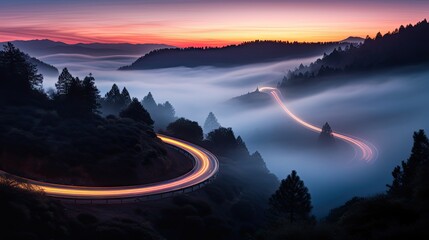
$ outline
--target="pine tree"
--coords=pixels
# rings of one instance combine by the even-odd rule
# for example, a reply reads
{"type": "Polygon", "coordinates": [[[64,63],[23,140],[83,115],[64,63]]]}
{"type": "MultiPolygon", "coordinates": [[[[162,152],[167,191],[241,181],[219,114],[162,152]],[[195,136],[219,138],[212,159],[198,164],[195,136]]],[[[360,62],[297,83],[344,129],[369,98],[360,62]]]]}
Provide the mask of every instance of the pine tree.
{"type": "Polygon", "coordinates": [[[183,118],[179,118],[179,119],[169,124],[166,129],[169,134],[176,137],[196,144],[200,144],[203,139],[203,131],[201,127],[199,126],[197,122],[193,121],[183,118]]]}
{"type": "Polygon", "coordinates": [[[157,107],[157,105],[150,91],[147,96],[144,97],[142,101],[142,105],[150,112],[155,111],[157,107]]]}
{"type": "Polygon", "coordinates": [[[124,87],[121,93],[121,103],[123,106],[124,107],[128,106],[131,102],[132,101],[129,93],[127,89],[124,87]]]}
{"type": "Polygon", "coordinates": [[[429,161],[429,140],[425,134],[424,130],[419,130],[418,132],[414,132],[413,137],[414,141],[410,157],[408,159],[406,162],[402,161],[400,166],[396,166],[392,172],[393,180],[392,185],[387,185],[388,189],[388,193],[395,196],[411,196],[413,193],[413,188],[414,180],[417,176],[417,172],[421,166],[429,161]]]}
{"type": "Polygon", "coordinates": [[[327,122],[323,125],[322,130],[319,136],[319,142],[326,145],[333,145],[335,142],[334,135],[333,137],[333,132],[329,124],[327,122]]]}
{"type": "Polygon", "coordinates": [[[128,107],[121,111],[119,115],[123,118],[129,118],[134,120],[138,122],[143,122],[147,124],[148,125],[153,125],[154,123],[150,115],[138,100],[137,98],[133,98],[132,102],[128,105],[128,107]]]}
{"type": "Polygon", "coordinates": [[[298,221],[298,220],[307,221],[310,219],[310,213],[312,208],[311,201],[311,197],[307,188],[294,169],[291,174],[287,176],[287,178],[282,180],[279,189],[273,194],[269,200],[270,207],[273,213],[281,218],[285,218],[291,223],[298,221]]]}
{"type": "Polygon", "coordinates": [[[245,143],[241,137],[242,136],[238,136],[236,140],[237,146],[237,151],[244,156],[248,156],[249,154],[249,152],[245,143]]]}
{"type": "Polygon", "coordinates": [[[221,127],[221,126],[218,121],[213,112],[210,112],[207,117],[204,123],[204,128],[203,126],[204,131],[206,134],[212,131],[221,127]]]}
{"type": "Polygon", "coordinates": [[[121,93],[117,85],[113,84],[111,89],[106,93],[104,98],[100,100],[102,101],[101,102],[103,114],[107,115],[111,114],[116,115],[120,114],[119,113],[122,109],[126,108],[131,101],[128,91],[124,88],[121,93]]]}
{"type": "Polygon", "coordinates": [[[165,117],[167,117],[173,119],[175,118],[175,110],[173,106],[171,105],[169,101],[166,101],[163,105],[164,112],[163,110],[165,117]]]}
{"type": "Polygon", "coordinates": [[[95,84],[95,79],[90,72],[89,76],[86,76],[83,81],[82,84],[83,91],[84,95],[84,99],[85,103],[84,103],[88,113],[95,113],[93,114],[99,113],[98,109],[100,108],[99,100],[100,98],[99,91],[95,84]]]}
{"type": "Polygon", "coordinates": [[[115,107],[119,103],[121,98],[121,94],[119,89],[117,85],[115,84],[113,84],[111,90],[105,94],[105,99],[106,103],[110,104],[111,105],[115,105],[115,107]]]}
{"type": "Polygon", "coordinates": [[[74,80],[73,76],[70,73],[67,68],[64,68],[58,78],[58,80],[56,84],[55,82],[55,86],[57,90],[57,94],[60,95],[67,94],[71,85],[74,80]]]}
{"type": "Polygon", "coordinates": [[[0,99],[2,104],[7,103],[28,102],[30,96],[37,92],[42,93],[42,88],[43,76],[38,73],[36,66],[27,61],[28,56],[15,47],[12,43],[7,43],[2,51],[0,51],[0,99]]]}

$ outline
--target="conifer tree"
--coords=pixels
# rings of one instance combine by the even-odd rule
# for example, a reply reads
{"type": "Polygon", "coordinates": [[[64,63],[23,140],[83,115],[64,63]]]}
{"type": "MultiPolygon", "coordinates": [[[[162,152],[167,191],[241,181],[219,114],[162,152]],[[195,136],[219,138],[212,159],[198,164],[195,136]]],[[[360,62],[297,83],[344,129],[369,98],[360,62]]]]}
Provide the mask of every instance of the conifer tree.
{"type": "Polygon", "coordinates": [[[0,104],[24,102],[28,102],[30,97],[36,93],[42,93],[42,83],[43,79],[42,75],[38,73],[36,66],[27,61],[28,56],[22,52],[11,43],[7,43],[0,52],[0,104]]]}
{"type": "Polygon", "coordinates": [[[105,99],[106,103],[107,103],[111,105],[116,105],[120,102],[121,96],[120,90],[116,84],[113,84],[111,90],[105,94],[105,99]]]}
{"type": "Polygon", "coordinates": [[[58,78],[58,80],[56,84],[55,82],[55,86],[57,90],[57,94],[60,95],[62,95],[67,94],[71,85],[74,80],[73,76],[70,73],[67,68],[64,68],[58,78]]]}
{"type": "Polygon", "coordinates": [[[334,140],[333,132],[329,124],[327,122],[323,125],[322,130],[319,136],[319,142],[326,145],[331,145],[335,143],[335,138],[334,140]]]}
{"type": "Polygon", "coordinates": [[[287,178],[282,180],[279,189],[273,194],[269,200],[270,207],[273,213],[278,216],[286,219],[291,223],[301,220],[306,221],[310,219],[310,213],[312,208],[311,201],[311,197],[306,186],[305,187],[304,183],[297,174],[297,173],[294,169],[291,174],[287,176],[287,178]]]}
{"type": "Polygon", "coordinates": [[[121,103],[124,107],[128,106],[131,102],[132,101],[129,93],[128,90],[124,87],[122,90],[121,95],[120,93],[121,97],[121,103]]]}
{"type": "Polygon", "coordinates": [[[150,91],[147,96],[144,97],[142,101],[142,105],[149,111],[151,112],[152,111],[156,109],[157,105],[150,91]]]}
{"type": "Polygon", "coordinates": [[[396,166],[392,172],[393,180],[392,185],[387,185],[388,189],[388,193],[395,196],[411,196],[413,193],[413,186],[414,180],[417,176],[417,173],[420,167],[429,160],[429,141],[423,129],[418,131],[419,132],[414,132],[413,137],[414,141],[412,149],[411,154],[407,161],[402,161],[400,166],[396,166]]]}
{"type": "Polygon", "coordinates": [[[99,100],[100,98],[99,91],[95,84],[95,79],[90,72],[89,76],[86,76],[82,82],[82,86],[83,90],[84,98],[85,103],[84,103],[88,113],[99,113],[98,109],[100,108],[99,100]]]}
{"type": "Polygon", "coordinates": [[[221,127],[221,126],[218,121],[216,117],[213,113],[214,112],[210,112],[207,117],[204,123],[204,124],[203,128],[205,133],[208,133],[212,131],[221,127]]]}
{"type": "Polygon", "coordinates": [[[138,100],[137,98],[133,98],[132,102],[128,105],[128,107],[121,111],[119,115],[123,118],[129,118],[134,120],[138,122],[143,122],[147,124],[148,125],[153,125],[154,123],[150,115],[138,100]]]}

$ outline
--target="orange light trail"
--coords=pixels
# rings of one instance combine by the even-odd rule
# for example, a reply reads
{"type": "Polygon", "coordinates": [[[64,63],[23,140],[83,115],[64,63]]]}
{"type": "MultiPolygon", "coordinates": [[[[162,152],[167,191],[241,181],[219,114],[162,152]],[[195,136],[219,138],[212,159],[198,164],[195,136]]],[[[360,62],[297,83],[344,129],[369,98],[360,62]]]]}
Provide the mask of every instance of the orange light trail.
{"type": "Polygon", "coordinates": [[[72,199],[113,199],[137,197],[153,195],[171,192],[194,186],[204,182],[212,177],[217,173],[219,166],[218,161],[214,155],[202,148],[178,139],[158,134],[158,136],[163,142],[181,149],[189,153],[194,157],[196,162],[194,168],[189,172],[179,177],[173,179],[151,184],[133,186],[115,187],[90,187],[66,185],[55,184],[47,183],[16,177],[15,178],[23,180],[27,183],[36,188],[43,190],[48,196],[72,199]]]}
{"type": "MultiPolygon", "coordinates": [[[[347,136],[339,133],[333,132],[333,136],[346,142],[359,149],[361,153],[361,159],[367,162],[374,160],[376,155],[376,151],[375,147],[371,146],[360,140],[356,138],[351,136],[347,136]]],[[[259,91],[268,92],[271,94],[283,111],[287,113],[290,117],[301,125],[313,131],[318,133],[322,132],[322,129],[318,127],[306,122],[297,116],[288,109],[280,98],[279,94],[281,94],[277,88],[267,87],[262,87],[259,91]]]]}

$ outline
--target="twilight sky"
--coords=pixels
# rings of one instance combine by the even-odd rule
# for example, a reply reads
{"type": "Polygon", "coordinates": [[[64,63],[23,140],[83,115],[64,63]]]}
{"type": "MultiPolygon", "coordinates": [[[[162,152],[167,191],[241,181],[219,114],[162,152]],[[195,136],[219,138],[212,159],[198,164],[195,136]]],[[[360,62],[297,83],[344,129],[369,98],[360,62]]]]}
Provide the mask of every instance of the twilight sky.
{"type": "Polygon", "coordinates": [[[310,0],[267,0],[263,1],[227,0],[95,0],[76,0],[72,1],[58,0],[0,0],[0,41],[38,39],[48,38],[69,43],[87,42],[99,42],[162,43],[180,46],[216,46],[258,39],[265,40],[314,41],[331,41],[340,40],[349,36],[374,36],[379,30],[383,33],[393,30],[402,24],[415,23],[429,17],[429,0],[354,0],[330,0],[326,1],[310,0]]]}

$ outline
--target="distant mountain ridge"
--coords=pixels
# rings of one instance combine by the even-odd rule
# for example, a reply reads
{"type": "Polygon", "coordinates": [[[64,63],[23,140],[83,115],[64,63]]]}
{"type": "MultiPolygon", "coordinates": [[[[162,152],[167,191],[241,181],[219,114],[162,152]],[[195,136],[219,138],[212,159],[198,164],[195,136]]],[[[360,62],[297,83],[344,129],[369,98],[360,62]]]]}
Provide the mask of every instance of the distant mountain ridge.
{"type": "Polygon", "coordinates": [[[204,47],[198,48],[194,47],[184,48],[168,48],[155,50],[141,57],[130,65],[121,67],[120,70],[133,70],[154,69],[176,67],[196,67],[203,66],[230,67],[242,65],[300,58],[323,55],[325,53],[329,53],[339,47],[344,47],[350,43],[331,42],[321,43],[308,43],[273,41],[257,41],[246,42],[236,45],[231,45],[223,47],[204,47]]]}
{"type": "Polygon", "coordinates": [[[289,86],[309,83],[313,80],[328,76],[343,74],[372,71],[416,64],[429,63],[429,24],[426,19],[414,25],[401,26],[393,31],[383,35],[379,32],[375,38],[366,38],[363,44],[358,46],[354,45],[350,45],[345,49],[336,49],[331,53],[316,61],[307,66],[302,65],[298,68],[288,73],[279,85],[280,89],[289,86]]]}
{"type": "Polygon", "coordinates": [[[349,36],[349,37],[345,39],[340,41],[342,43],[348,43],[359,44],[364,42],[365,40],[365,38],[353,36],[349,36]]]}
{"type": "MultiPolygon", "coordinates": [[[[301,86],[302,89],[315,83],[319,83],[323,81],[332,81],[335,76],[347,74],[355,74],[368,73],[372,71],[408,66],[418,64],[424,64],[429,63],[429,24],[426,19],[414,25],[401,26],[397,29],[384,35],[378,33],[375,38],[366,38],[364,42],[360,45],[350,44],[344,49],[336,49],[331,53],[326,55],[307,66],[301,65],[293,70],[289,71],[277,87],[282,91],[288,89],[289,94],[301,86]]],[[[228,103],[250,108],[265,106],[269,103],[269,95],[260,92],[258,90],[230,99],[228,103]]]]}
{"type": "MultiPolygon", "coordinates": [[[[76,54],[81,54],[95,56],[124,55],[140,55],[145,54],[156,49],[165,48],[175,48],[173,46],[162,44],[139,44],[119,43],[115,44],[103,43],[88,43],[68,44],[63,42],[59,42],[46,39],[34,40],[24,41],[18,40],[10,42],[23,51],[35,57],[61,53],[76,54]]],[[[6,44],[4,42],[0,44],[6,44]]]]}
{"type": "Polygon", "coordinates": [[[240,96],[235,97],[228,100],[227,100],[225,104],[229,106],[238,106],[242,108],[248,108],[252,109],[260,107],[264,107],[271,103],[272,101],[271,97],[269,94],[259,91],[259,88],[256,88],[256,90],[252,92],[249,92],[240,96]]]}

